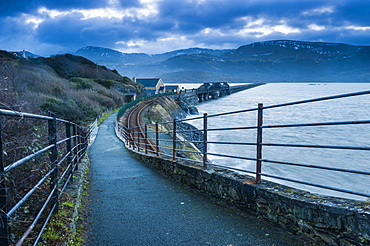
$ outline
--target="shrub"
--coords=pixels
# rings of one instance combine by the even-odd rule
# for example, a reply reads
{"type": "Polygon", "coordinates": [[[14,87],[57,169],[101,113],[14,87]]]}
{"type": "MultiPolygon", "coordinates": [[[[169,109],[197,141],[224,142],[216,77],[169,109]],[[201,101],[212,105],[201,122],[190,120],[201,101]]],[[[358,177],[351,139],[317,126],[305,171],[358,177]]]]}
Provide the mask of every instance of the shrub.
{"type": "Polygon", "coordinates": [[[108,89],[110,89],[113,85],[113,80],[101,79],[96,79],[94,80],[95,82],[100,84],[108,89]]]}
{"type": "Polygon", "coordinates": [[[58,117],[59,118],[63,118],[68,119],[72,121],[80,122],[83,118],[84,115],[83,110],[77,104],[73,99],[65,100],[58,99],[53,97],[48,97],[40,107],[41,110],[45,113],[50,112],[55,113],[58,117]]]}

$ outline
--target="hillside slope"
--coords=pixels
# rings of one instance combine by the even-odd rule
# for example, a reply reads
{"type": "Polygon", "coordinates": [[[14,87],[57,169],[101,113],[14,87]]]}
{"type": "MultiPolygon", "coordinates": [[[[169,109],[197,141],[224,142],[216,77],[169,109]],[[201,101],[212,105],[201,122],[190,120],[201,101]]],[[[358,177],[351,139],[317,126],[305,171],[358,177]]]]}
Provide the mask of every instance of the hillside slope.
{"type": "Polygon", "coordinates": [[[72,55],[60,55],[49,58],[40,57],[26,59],[5,51],[0,51],[0,108],[10,110],[32,112],[30,113],[44,114],[51,112],[56,113],[57,117],[66,119],[80,123],[88,122],[93,120],[106,110],[119,107],[124,104],[125,98],[122,92],[133,90],[141,92],[142,88],[139,84],[132,82],[129,78],[120,76],[117,71],[112,71],[102,66],[100,66],[90,61],[85,58],[72,55]]]}

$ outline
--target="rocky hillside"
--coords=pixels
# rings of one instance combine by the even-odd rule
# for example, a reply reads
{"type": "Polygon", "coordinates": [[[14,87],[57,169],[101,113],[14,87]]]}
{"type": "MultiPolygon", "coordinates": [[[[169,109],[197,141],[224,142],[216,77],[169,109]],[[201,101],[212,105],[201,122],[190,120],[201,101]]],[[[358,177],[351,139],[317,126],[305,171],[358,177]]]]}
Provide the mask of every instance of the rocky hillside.
{"type": "Polygon", "coordinates": [[[357,46],[342,44],[318,42],[309,42],[285,40],[259,42],[242,46],[234,50],[222,50],[200,49],[196,48],[176,51],[156,55],[140,54],[129,54],[103,48],[93,47],[86,47],[78,50],[76,54],[82,55],[100,64],[132,77],[160,77],[165,81],[198,82],[209,81],[260,82],[370,82],[370,73],[367,69],[370,65],[370,46],[357,46]]]}

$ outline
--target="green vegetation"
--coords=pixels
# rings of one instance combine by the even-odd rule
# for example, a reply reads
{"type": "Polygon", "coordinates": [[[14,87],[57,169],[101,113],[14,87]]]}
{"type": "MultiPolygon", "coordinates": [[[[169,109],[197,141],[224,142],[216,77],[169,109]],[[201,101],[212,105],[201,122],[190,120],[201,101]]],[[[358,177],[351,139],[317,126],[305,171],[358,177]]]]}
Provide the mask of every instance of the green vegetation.
{"type": "Polygon", "coordinates": [[[96,64],[82,57],[74,56],[69,54],[46,58],[41,57],[27,60],[21,57],[17,57],[4,51],[0,51],[0,108],[11,110],[29,112],[39,114],[46,114],[51,111],[56,114],[58,118],[64,118],[79,123],[87,123],[92,121],[108,110],[121,107],[128,99],[121,93],[130,90],[135,90],[140,94],[143,90],[142,86],[132,81],[127,77],[123,77],[115,71],[111,71],[105,67],[96,64]]]}
{"type": "Polygon", "coordinates": [[[99,125],[107,118],[113,113],[117,112],[118,111],[120,110],[118,109],[114,109],[116,110],[106,112],[102,114],[100,118],[99,117],[97,124],[98,122],[98,126],[99,125]]]}
{"type": "Polygon", "coordinates": [[[110,89],[113,85],[113,80],[96,79],[95,79],[94,81],[108,89],[110,89]]]}

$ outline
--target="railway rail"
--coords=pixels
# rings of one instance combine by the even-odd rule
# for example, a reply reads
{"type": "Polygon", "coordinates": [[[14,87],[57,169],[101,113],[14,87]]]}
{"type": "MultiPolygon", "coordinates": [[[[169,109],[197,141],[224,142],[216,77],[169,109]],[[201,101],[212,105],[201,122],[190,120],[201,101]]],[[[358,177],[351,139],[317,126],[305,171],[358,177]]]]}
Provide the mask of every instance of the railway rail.
{"type": "Polygon", "coordinates": [[[154,103],[154,99],[149,101],[144,101],[132,108],[126,112],[127,117],[123,117],[124,119],[122,123],[125,128],[131,130],[128,130],[128,134],[127,138],[129,142],[130,146],[139,150],[143,150],[147,153],[157,153],[157,150],[155,146],[148,137],[148,129],[146,125],[142,123],[142,116],[144,111],[154,103]]]}

